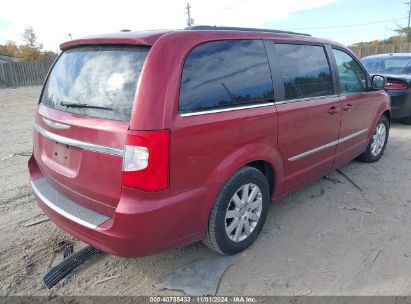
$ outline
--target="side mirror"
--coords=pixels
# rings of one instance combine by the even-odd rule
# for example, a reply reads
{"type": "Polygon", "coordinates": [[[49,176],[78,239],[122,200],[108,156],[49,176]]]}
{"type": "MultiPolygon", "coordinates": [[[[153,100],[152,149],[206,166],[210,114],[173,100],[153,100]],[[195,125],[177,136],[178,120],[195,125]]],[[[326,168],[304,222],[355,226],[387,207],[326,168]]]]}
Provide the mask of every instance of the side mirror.
{"type": "Polygon", "coordinates": [[[378,75],[373,75],[371,79],[371,86],[372,90],[380,90],[384,89],[384,87],[386,83],[386,78],[384,76],[378,75]]]}

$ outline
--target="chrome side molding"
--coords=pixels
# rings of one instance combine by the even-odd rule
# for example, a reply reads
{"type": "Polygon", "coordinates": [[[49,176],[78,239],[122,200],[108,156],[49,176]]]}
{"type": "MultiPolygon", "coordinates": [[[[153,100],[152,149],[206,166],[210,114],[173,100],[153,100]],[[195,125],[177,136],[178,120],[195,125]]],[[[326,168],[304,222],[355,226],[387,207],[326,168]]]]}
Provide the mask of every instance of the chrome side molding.
{"type": "Polygon", "coordinates": [[[328,95],[312,97],[302,98],[292,99],[280,101],[275,102],[276,107],[278,105],[289,104],[306,101],[315,101],[328,98],[338,98],[339,96],[335,94],[331,94],[333,95],[328,95]]]}
{"type": "Polygon", "coordinates": [[[123,157],[123,150],[104,146],[94,144],[65,137],[52,133],[42,128],[38,124],[34,123],[34,129],[38,132],[43,136],[53,141],[67,145],[77,147],[82,149],[100,153],[123,157]]]}
{"type": "Polygon", "coordinates": [[[239,106],[227,108],[208,110],[200,111],[196,112],[182,113],[178,114],[182,117],[185,117],[201,115],[209,114],[226,112],[240,110],[248,109],[257,108],[261,107],[274,106],[274,102],[270,102],[268,103],[264,103],[251,105],[243,106],[239,106]]]}
{"type": "Polygon", "coordinates": [[[332,147],[349,140],[362,134],[368,131],[368,129],[363,129],[359,131],[342,138],[324,145],[305,152],[295,156],[288,159],[288,161],[295,161],[297,160],[311,155],[324,150],[328,148],[332,147]]]}

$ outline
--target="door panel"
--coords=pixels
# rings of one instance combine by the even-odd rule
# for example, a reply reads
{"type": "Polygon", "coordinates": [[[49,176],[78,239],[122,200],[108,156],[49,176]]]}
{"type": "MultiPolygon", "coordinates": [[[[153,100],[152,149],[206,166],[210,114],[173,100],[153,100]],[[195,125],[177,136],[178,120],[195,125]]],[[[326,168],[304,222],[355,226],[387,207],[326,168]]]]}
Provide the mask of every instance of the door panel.
{"type": "Polygon", "coordinates": [[[373,115],[374,109],[372,95],[368,93],[367,82],[367,75],[361,67],[351,55],[341,50],[333,49],[333,54],[335,59],[338,77],[338,81],[342,110],[342,116],[339,140],[337,147],[334,169],[352,160],[365,150],[368,142],[367,137],[373,115]]]}
{"type": "Polygon", "coordinates": [[[317,178],[325,174],[332,167],[336,147],[335,143],[338,139],[341,113],[338,110],[335,114],[329,113],[330,108],[341,109],[340,99],[336,96],[329,97],[313,100],[309,100],[286,104],[277,105],[278,121],[278,144],[283,155],[285,168],[284,192],[287,192],[310,180],[317,178]]]}
{"type": "Polygon", "coordinates": [[[366,94],[355,94],[353,95],[346,95],[341,96],[342,109],[347,109],[342,111],[342,117],[340,135],[340,141],[337,147],[336,154],[336,158],[334,166],[336,168],[352,160],[364,151],[368,143],[368,139],[367,137],[373,114],[373,103],[371,98],[366,94]],[[348,104],[349,109],[346,108],[348,104]]]}
{"type": "Polygon", "coordinates": [[[278,41],[274,44],[266,44],[267,52],[269,56],[271,69],[273,74],[278,120],[278,146],[283,156],[285,173],[282,192],[288,192],[307,182],[324,175],[333,165],[335,150],[338,139],[341,116],[341,100],[335,93],[335,84],[332,77],[329,61],[323,45],[293,44],[278,41]]]}

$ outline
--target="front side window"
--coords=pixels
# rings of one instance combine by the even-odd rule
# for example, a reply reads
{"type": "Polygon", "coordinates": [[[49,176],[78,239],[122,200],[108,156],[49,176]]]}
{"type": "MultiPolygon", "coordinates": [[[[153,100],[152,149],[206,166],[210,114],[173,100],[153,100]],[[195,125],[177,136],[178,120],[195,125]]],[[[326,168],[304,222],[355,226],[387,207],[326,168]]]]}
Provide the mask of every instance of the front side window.
{"type": "Polygon", "coordinates": [[[141,46],[122,46],[103,45],[99,46],[81,46],[70,49],[62,53],[52,70],[45,86],[41,103],[53,109],[88,116],[116,120],[128,121],[130,118],[138,79],[149,48],[141,46]]]}
{"type": "Polygon", "coordinates": [[[336,63],[340,82],[340,89],[341,93],[356,93],[363,92],[367,91],[367,77],[365,73],[361,68],[357,62],[348,54],[342,51],[333,48],[333,52],[335,59],[336,63]]]}
{"type": "Polygon", "coordinates": [[[226,41],[216,41],[203,44],[193,49],[187,58],[184,64],[180,90],[179,109],[180,113],[186,113],[244,105],[257,104],[273,100],[273,89],[271,76],[263,43],[261,40],[228,40],[226,41]]]}
{"type": "Polygon", "coordinates": [[[333,95],[333,84],[331,71],[323,46],[284,44],[276,44],[276,49],[279,59],[281,70],[281,75],[285,90],[285,98],[286,100],[333,95]]]}

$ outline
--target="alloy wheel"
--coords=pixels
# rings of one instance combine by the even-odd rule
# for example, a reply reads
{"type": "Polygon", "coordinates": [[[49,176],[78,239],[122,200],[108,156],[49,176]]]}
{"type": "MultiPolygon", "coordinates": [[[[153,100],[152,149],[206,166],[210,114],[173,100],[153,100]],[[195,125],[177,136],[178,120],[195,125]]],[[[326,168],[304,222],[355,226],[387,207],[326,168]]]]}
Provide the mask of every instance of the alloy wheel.
{"type": "Polygon", "coordinates": [[[227,208],[225,218],[225,228],[227,236],[234,242],[240,242],[246,239],[253,231],[259,222],[262,211],[262,193],[259,187],[252,183],[248,183],[239,188],[232,197],[227,208]]]}
{"type": "Polygon", "coordinates": [[[374,134],[372,138],[371,147],[371,152],[373,156],[378,156],[381,152],[383,150],[386,139],[386,127],[384,123],[380,122],[377,126],[374,134]]]}

